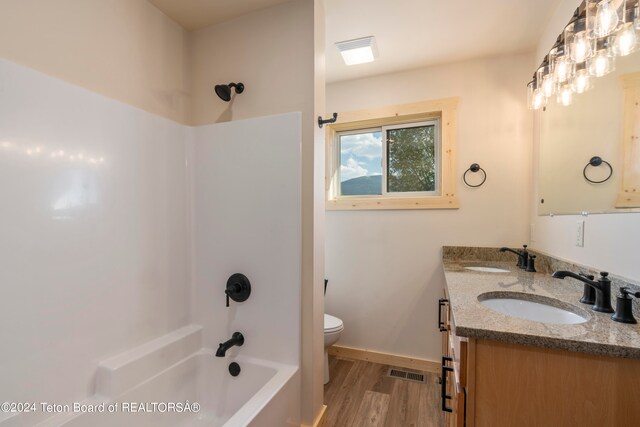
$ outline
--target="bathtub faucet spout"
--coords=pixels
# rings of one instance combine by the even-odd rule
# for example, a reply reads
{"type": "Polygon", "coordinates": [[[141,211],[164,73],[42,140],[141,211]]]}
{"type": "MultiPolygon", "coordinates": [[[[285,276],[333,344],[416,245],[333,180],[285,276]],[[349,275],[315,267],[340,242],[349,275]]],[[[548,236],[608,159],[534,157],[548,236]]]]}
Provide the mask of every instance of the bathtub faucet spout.
{"type": "Polygon", "coordinates": [[[225,342],[219,344],[219,348],[216,352],[216,357],[225,357],[226,351],[230,349],[231,347],[236,346],[242,346],[244,343],[244,339],[243,335],[239,332],[233,333],[232,338],[225,342]]]}

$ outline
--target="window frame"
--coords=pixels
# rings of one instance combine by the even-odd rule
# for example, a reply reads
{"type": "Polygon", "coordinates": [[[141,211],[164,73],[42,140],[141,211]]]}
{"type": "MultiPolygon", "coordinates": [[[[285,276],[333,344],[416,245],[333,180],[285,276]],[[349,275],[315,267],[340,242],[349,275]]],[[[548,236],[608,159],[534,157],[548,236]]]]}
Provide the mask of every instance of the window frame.
{"type": "Polygon", "coordinates": [[[335,132],[335,139],[334,141],[336,154],[335,159],[337,163],[337,183],[336,198],[359,198],[402,197],[414,197],[437,196],[441,195],[441,166],[440,162],[441,150],[440,118],[434,118],[429,120],[382,126],[365,129],[354,129],[335,132]],[[434,128],[434,147],[435,153],[434,157],[435,167],[435,190],[431,191],[395,192],[388,191],[388,159],[389,155],[388,144],[387,131],[398,129],[406,129],[433,126],[434,128]],[[375,132],[380,132],[382,144],[381,151],[381,176],[382,181],[381,194],[345,195],[341,194],[341,190],[342,178],[341,173],[342,159],[342,147],[341,136],[355,135],[375,132]]]}
{"type": "Polygon", "coordinates": [[[458,97],[438,100],[392,106],[369,110],[339,113],[337,122],[326,126],[326,162],[325,185],[326,193],[325,206],[327,210],[367,210],[390,209],[455,209],[460,206],[456,194],[455,157],[456,121],[458,97]],[[426,124],[436,121],[436,129],[440,149],[436,149],[436,161],[438,182],[436,182],[436,192],[387,192],[387,151],[386,130],[397,128],[417,127],[426,124]],[[340,148],[339,135],[354,134],[378,130],[382,132],[383,144],[382,163],[383,195],[340,195],[340,148]]]}

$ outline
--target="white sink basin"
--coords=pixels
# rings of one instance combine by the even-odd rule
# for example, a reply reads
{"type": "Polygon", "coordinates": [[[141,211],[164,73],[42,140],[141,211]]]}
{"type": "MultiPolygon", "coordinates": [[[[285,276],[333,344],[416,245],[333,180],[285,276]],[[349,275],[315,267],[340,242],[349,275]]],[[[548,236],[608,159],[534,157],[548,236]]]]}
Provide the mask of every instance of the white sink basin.
{"type": "Polygon", "coordinates": [[[486,294],[480,295],[478,298],[481,304],[495,311],[511,316],[523,319],[545,323],[556,324],[579,324],[588,321],[588,314],[582,315],[570,310],[564,309],[553,305],[569,305],[553,299],[537,296],[530,296],[526,294],[520,294],[512,293],[512,295],[498,296],[493,296],[486,294]],[[540,301],[533,301],[522,298],[533,297],[540,301]],[[547,299],[550,303],[544,303],[547,299]]]}
{"type": "Polygon", "coordinates": [[[505,269],[493,267],[473,266],[469,266],[471,267],[464,267],[465,269],[473,271],[492,273],[507,273],[511,271],[505,269]]]}

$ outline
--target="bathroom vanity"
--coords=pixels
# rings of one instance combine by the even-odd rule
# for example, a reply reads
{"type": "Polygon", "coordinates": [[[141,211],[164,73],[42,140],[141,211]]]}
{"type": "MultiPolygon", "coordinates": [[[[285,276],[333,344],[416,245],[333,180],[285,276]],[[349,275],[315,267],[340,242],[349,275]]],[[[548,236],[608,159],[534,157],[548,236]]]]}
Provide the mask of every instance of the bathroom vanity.
{"type": "MultiPolygon", "coordinates": [[[[443,337],[442,408],[446,413],[446,426],[630,426],[640,424],[640,325],[613,322],[611,314],[592,311],[590,306],[579,303],[584,287],[579,281],[554,279],[549,275],[553,270],[578,268],[538,253],[538,273],[527,272],[516,267],[514,257],[499,253],[496,248],[472,248],[444,247],[443,260],[446,283],[443,297],[440,301],[440,328],[443,337]],[[520,312],[498,311],[485,301],[492,298],[511,298],[542,303],[542,311],[524,307],[520,312]],[[530,320],[531,312],[535,316],[547,309],[559,318],[542,317],[544,321],[530,320]]],[[[620,285],[638,286],[613,277],[613,305],[620,285]]]]}

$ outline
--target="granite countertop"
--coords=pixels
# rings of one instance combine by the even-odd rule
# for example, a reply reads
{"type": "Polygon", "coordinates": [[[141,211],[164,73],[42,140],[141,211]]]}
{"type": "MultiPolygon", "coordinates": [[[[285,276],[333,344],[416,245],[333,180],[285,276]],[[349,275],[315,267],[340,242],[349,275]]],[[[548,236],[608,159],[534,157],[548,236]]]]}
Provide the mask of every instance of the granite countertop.
{"type": "MultiPolygon", "coordinates": [[[[443,252],[443,266],[455,334],[462,337],[504,341],[514,343],[629,358],[640,358],[640,325],[614,322],[609,314],[592,311],[590,306],[579,303],[583,290],[583,283],[571,278],[553,279],[545,265],[553,264],[540,259],[542,266],[537,273],[529,273],[516,267],[516,255],[498,253],[496,248],[483,248],[473,256],[471,248],[444,247],[443,252]],[[495,293],[513,293],[526,294],[526,299],[554,304],[587,318],[584,324],[551,324],[527,320],[499,313],[481,305],[477,297],[488,292],[495,293]],[[484,266],[506,269],[506,273],[491,273],[468,270],[463,267],[484,266]]],[[[619,293],[615,281],[612,290],[612,304],[615,309],[615,296],[619,293]]]]}

